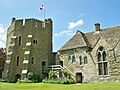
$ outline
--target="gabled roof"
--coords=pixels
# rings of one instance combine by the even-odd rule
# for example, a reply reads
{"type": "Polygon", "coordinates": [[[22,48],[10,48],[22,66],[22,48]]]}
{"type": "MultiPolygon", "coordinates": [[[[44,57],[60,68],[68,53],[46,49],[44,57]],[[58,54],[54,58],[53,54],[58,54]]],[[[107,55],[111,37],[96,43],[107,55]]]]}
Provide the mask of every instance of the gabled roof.
{"type": "Polygon", "coordinates": [[[83,33],[79,31],[77,31],[77,33],[64,45],[61,49],[60,47],[60,52],[62,50],[66,50],[75,48],[88,46],[86,37],[85,37],[84,33],[83,33]]]}
{"type": "Polygon", "coordinates": [[[88,46],[89,47],[94,48],[94,46],[95,46],[97,42],[101,37],[105,39],[112,48],[114,48],[120,40],[120,26],[117,26],[113,27],[104,29],[100,29],[102,30],[95,32],[97,31],[86,33],[85,34],[79,31],[77,31],[77,33],[63,46],[61,47],[59,51],[71,49],[75,48],[88,46]]]}
{"type": "Polygon", "coordinates": [[[94,32],[86,33],[85,35],[92,48],[94,47],[99,38],[103,37],[108,43],[112,48],[114,48],[119,40],[120,38],[120,26],[117,26],[115,27],[108,28],[104,29],[100,29],[102,30],[98,32],[94,32]]]}

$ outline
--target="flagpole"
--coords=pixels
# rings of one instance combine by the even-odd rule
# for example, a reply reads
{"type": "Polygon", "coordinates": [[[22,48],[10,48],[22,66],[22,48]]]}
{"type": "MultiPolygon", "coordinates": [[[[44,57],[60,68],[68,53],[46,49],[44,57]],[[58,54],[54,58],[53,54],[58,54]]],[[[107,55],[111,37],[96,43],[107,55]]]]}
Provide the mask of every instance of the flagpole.
{"type": "Polygon", "coordinates": [[[45,18],[45,1],[44,3],[44,20],[45,18]]]}

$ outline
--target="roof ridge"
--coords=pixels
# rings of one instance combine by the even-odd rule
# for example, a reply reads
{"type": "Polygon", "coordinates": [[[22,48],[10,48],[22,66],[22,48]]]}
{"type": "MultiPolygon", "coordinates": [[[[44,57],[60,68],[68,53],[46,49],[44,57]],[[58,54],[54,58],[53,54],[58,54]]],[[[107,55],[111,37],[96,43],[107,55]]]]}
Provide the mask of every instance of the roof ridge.
{"type": "Polygon", "coordinates": [[[88,39],[84,37],[86,37],[84,33],[78,30],[77,30],[76,34],[67,42],[59,49],[62,50],[67,50],[68,49],[81,47],[88,46],[88,44],[86,40],[88,39]]]}

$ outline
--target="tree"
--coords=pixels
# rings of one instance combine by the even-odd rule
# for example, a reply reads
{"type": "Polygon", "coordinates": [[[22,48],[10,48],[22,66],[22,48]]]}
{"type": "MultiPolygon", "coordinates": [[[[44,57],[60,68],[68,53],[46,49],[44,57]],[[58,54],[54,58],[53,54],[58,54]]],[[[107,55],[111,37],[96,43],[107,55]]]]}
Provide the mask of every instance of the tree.
{"type": "Polygon", "coordinates": [[[2,72],[4,68],[4,64],[6,56],[6,51],[5,53],[6,49],[4,48],[0,48],[0,78],[2,76],[2,72]]]}

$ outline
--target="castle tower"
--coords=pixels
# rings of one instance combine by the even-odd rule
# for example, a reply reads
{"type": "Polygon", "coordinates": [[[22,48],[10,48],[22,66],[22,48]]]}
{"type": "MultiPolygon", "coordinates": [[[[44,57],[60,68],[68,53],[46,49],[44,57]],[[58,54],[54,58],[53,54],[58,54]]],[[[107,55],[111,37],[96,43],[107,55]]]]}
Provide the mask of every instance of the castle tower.
{"type": "Polygon", "coordinates": [[[11,22],[11,24],[9,28],[8,27],[7,36],[6,44],[7,56],[5,66],[2,77],[9,80],[19,79],[17,78],[22,79],[27,78],[27,74],[30,72],[37,73],[41,78],[43,77],[42,68],[44,66],[46,66],[50,64],[52,57],[51,59],[52,53],[52,20],[50,19],[46,19],[43,21],[38,20],[33,18],[22,20],[24,19],[17,19],[17,21],[14,17],[11,22]]]}

